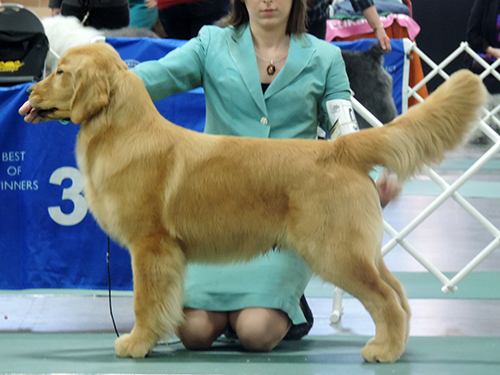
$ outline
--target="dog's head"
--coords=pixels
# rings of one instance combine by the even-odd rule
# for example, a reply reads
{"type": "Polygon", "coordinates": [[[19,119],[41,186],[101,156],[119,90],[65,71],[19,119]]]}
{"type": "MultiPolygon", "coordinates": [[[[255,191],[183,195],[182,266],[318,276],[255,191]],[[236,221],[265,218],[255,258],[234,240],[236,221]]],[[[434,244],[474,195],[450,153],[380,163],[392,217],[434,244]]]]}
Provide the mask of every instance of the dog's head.
{"type": "Polygon", "coordinates": [[[111,91],[118,77],[118,72],[127,70],[127,66],[121,59],[118,53],[110,46],[104,43],[98,43],[72,48],[66,52],[59,62],[56,70],[49,76],[29,89],[29,101],[31,106],[39,110],[39,116],[49,120],[58,120],[70,118],[72,122],[76,124],[81,123],[91,118],[95,115],[109,103],[111,91]]]}

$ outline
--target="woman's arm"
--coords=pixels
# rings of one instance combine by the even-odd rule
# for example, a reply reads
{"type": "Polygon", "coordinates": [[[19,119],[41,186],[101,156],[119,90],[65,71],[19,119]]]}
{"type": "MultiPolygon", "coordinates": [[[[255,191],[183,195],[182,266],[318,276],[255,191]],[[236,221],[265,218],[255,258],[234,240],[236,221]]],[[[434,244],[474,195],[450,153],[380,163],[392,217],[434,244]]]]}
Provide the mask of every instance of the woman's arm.
{"type": "MultiPolygon", "coordinates": [[[[348,78],[345,69],[345,65],[339,48],[335,47],[337,49],[334,53],[334,57],[329,59],[332,61],[327,77],[325,91],[325,95],[323,99],[322,107],[326,118],[331,118],[328,114],[327,102],[337,99],[341,99],[350,101],[350,91],[348,78]]],[[[381,206],[384,207],[392,200],[401,194],[402,186],[399,182],[396,175],[383,168],[376,180],[376,187],[380,197],[381,206]]],[[[324,129],[328,133],[330,129],[324,129]]],[[[329,124],[330,128],[334,124],[329,124]]]]}
{"type": "Polygon", "coordinates": [[[392,48],[390,43],[390,39],[387,35],[380,19],[378,13],[374,4],[372,0],[350,0],[354,10],[358,12],[361,12],[374,32],[376,37],[384,51],[389,52],[392,48]]]}
{"type": "Polygon", "coordinates": [[[326,71],[326,76],[323,96],[321,99],[318,117],[319,121],[319,126],[327,133],[327,138],[332,136],[335,124],[331,115],[332,105],[333,101],[338,100],[348,101],[350,104],[351,93],[348,76],[347,75],[344,61],[342,57],[341,50],[336,46],[330,44],[328,54],[325,48],[321,51],[327,56],[324,56],[324,60],[328,61],[329,66],[326,71]]]}
{"type": "Polygon", "coordinates": [[[188,91],[198,87],[202,86],[205,61],[205,52],[210,39],[210,30],[204,27],[200,32],[199,36],[190,40],[184,45],[175,49],[160,59],[148,61],[139,64],[132,69],[143,81],[153,101],[157,101],[176,93],[188,91]]]}
{"type": "Polygon", "coordinates": [[[387,35],[384,27],[380,19],[377,11],[374,5],[372,5],[364,10],[362,12],[368,23],[374,32],[377,39],[380,45],[385,52],[390,52],[392,49],[390,39],[387,35]]]}
{"type": "MultiPolygon", "coordinates": [[[[152,99],[155,101],[165,98],[175,93],[187,91],[201,86],[204,62],[205,39],[207,39],[206,34],[204,37],[194,38],[183,46],[174,50],[161,59],[142,63],[136,66],[133,70],[143,81],[152,99]]],[[[36,124],[47,120],[38,116],[38,111],[32,108],[27,100],[18,110],[20,115],[25,116],[23,120],[36,124]]]]}

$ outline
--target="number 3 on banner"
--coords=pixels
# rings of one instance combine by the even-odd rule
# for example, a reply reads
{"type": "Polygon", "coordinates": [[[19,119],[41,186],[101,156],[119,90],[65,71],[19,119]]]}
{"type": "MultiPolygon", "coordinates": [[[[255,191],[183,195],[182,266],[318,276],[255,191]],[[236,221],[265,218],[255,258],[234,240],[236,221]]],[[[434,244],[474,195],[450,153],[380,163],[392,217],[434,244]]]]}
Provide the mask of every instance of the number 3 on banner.
{"type": "Polygon", "coordinates": [[[49,216],[58,224],[64,226],[72,226],[81,222],[87,214],[88,209],[87,200],[80,194],[83,190],[83,179],[82,175],[78,169],[71,167],[62,167],[55,170],[52,174],[49,181],[51,184],[60,185],[65,179],[69,179],[72,181],[72,185],[68,188],[63,189],[62,200],[70,200],[74,203],[74,208],[72,212],[68,214],[63,213],[60,206],[52,206],[48,208],[49,216]]]}

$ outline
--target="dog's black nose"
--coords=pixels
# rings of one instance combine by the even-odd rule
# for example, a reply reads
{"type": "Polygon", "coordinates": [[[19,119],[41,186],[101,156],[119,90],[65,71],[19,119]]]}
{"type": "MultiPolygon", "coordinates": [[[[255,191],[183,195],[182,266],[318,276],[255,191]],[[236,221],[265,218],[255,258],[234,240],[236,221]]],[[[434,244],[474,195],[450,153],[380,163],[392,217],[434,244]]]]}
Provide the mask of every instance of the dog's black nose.
{"type": "Polygon", "coordinates": [[[27,90],[27,94],[30,95],[32,91],[32,86],[30,86],[27,90]]]}

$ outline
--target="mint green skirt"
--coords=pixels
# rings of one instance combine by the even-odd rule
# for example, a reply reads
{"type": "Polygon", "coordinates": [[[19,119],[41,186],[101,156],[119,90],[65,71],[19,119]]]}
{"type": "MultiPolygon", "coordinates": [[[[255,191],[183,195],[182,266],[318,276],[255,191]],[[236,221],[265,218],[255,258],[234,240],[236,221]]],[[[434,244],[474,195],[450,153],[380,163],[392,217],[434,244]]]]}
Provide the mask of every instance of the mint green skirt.
{"type": "Polygon", "coordinates": [[[278,309],[284,311],[295,325],[307,322],[300,308],[299,301],[312,275],[311,268],[293,251],[284,250],[272,251],[249,262],[224,265],[188,264],[185,285],[185,307],[213,311],[235,311],[250,307],[260,307],[278,309]]]}

